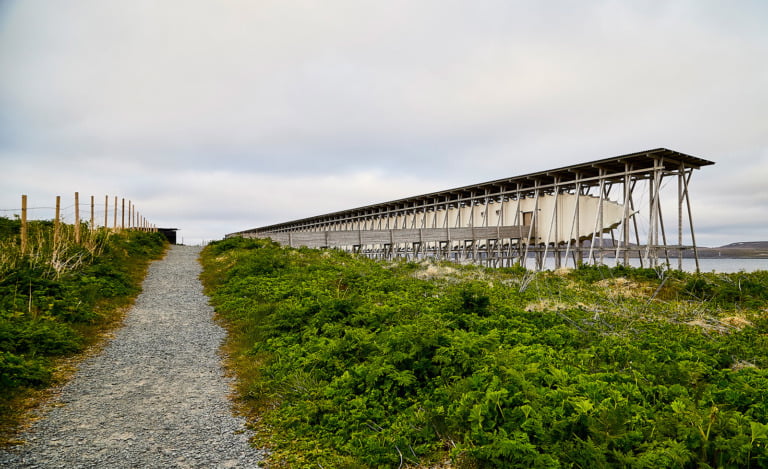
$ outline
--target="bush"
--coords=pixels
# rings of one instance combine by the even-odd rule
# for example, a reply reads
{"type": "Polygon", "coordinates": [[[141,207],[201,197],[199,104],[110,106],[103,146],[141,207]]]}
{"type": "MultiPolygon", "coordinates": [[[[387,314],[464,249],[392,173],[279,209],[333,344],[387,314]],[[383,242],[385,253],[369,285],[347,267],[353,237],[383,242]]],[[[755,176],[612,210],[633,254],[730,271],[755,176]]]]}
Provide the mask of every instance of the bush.
{"type": "Polygon", "coordinates": [[[31,358],[27,358],[8,352],[0,351],[0,389],[14,389],[22,387],[40,387],[49,384],[51,376],[51,370],[48,364],[44,360],[35,357],[31,358]]]}
{"type": "Polygon", "coordinates": [[[19,234],[21,225],[20,220],[14,220],[3,217],[0,217],[0,240],[4,240],[10,238],[19,234]]]}

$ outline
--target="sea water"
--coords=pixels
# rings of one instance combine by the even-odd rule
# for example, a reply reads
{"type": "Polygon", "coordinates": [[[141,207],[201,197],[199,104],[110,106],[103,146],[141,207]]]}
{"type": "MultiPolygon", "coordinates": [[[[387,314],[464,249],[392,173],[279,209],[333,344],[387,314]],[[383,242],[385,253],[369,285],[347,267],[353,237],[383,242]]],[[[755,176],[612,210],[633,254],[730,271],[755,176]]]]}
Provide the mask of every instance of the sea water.
{"type": "MultiPolygon", "coordinates": [[[[759,270],[768,270],[768,259],[715,258],[703,258],[699,260],[700,272],[734,273],[742,271],[749,272],[753,272],[759,270]]],[[[694,259],[683,259],[683,270],[689,272],[695,272],[696,268],[694,259]]],[[[673,268],[677,268],[677,259],[671,263],[673,268]]]]}
{"type": "MultiPolygon", "coordinates": [[[[743,271],[746,272],[752,272],[760,270],[768,270],[768,258],[752,259],[730,258],[703,258],[699,260],[700,272],[734,273],[743,271]]],[[[696,272],[696,267],[695,259],[685,258],[682,262],[682,270],[688,272],[696,272]]],[[[554,270],[554,258],[548,258],[545,263],[545,269],[554,270]]],[[[677,270],[678,264],[678,258],[670,258],[670,267],[677,270]]],[[[609,266],[615,266],[617,262],[613,258],[605,258],[604,263],[609,266]]],[[[630,265],[634,267],[640,267],[640,260],[636,258],[630,258],[630,265]]],[[[527,264],[527,268],[535,268],[535,263],[534,259],[530,258],[527,264]]],[[[572,262],[568,262],[568,267],[573,267],[572,262]]]]}

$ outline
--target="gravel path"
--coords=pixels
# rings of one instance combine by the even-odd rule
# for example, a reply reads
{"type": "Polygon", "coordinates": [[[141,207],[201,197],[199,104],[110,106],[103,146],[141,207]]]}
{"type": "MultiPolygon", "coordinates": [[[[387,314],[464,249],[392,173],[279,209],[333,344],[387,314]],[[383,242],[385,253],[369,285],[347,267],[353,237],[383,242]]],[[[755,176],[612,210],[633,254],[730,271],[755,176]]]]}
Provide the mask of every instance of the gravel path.
{"type": "Polygon", "coordinates": [[[163,260],[151,265],[141,294],[127,316],[124,324],[102,353],[85,361],[72,381],[63,388],[59,402],[22,437],[28,444],[9,451],[0,451],[0,467],[67,468],[256,468],[263,455],[248,445],[244,422],[232,415],[228,399],[229,380],[224,377],[218,350],[225,336],[225,331],[212,322],[212,312],[198,279],[200,267],[196,259],[201,248],[174,246],[163,260]]]}

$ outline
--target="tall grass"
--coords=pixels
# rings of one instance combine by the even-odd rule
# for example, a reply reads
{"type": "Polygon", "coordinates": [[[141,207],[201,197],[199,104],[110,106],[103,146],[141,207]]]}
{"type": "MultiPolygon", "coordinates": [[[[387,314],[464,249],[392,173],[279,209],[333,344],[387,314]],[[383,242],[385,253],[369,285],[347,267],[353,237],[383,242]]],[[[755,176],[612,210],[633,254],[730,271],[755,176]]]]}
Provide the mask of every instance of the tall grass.
{"type": "Polygon", "coordinates": [[[80,242],[75,242],[75,225],[57,224],[50,221],[33,221],[28,223],[28,240],[25,252],[22,252],[20,235],[17,226],[21,224],[16,220],[3,219],[4,230],[0,231],[0,282],[11,273],[23,267],[40,270],[46,278],[57,279],[64,273],[76,270],[100,255],[109,239],[111,233],[108,229],[89,230],[87,224],[82,224],[80,242]]]}

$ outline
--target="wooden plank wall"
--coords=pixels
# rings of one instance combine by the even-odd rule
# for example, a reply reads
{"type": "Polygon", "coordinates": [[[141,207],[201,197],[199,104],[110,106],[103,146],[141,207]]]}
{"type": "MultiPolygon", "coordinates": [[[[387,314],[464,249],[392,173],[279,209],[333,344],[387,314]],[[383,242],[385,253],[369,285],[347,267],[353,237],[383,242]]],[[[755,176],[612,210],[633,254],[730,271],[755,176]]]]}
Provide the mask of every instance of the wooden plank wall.
{"type": "Polygon", "coordinates": [[[373,230],[353,230],[310,232],[252,233],[244,233],[243,236],[257,238],[270,238],[274,241],[291,247],[329,248],[341,248],[357,246],[377,246],[399,244],[453,242],[457,242],[510,239],[522,239],[529,231],[529,226],[500,226],[495,227],[437,228],[373,230]]]}

